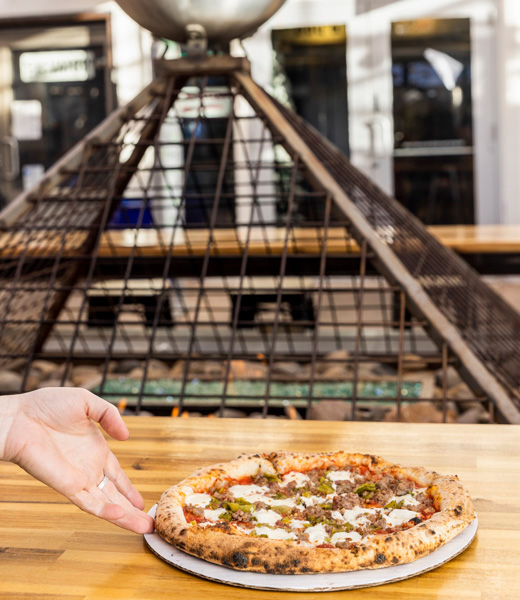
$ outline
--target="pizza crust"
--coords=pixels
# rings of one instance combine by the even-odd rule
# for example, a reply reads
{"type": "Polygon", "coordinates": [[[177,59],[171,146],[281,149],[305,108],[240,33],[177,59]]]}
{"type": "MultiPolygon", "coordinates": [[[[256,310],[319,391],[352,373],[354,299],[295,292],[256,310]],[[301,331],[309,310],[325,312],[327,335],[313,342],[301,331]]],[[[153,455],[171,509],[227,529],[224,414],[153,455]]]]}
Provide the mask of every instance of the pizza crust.
{"type": "Polygon", "coordinates": [[[209,561],[239,570],[281,574],[343,572],[364,569],[374,569],[411,562],[432,552],[458,535],[475,517],[471,498],[456,476],[446,476],[418,467],[401,467],[376,456],[340,452],[335,453],[303,454],[277,453],[267,457],[258,454],[240,457],[230,462],[201,469],[188,478],[164,492],[157,507],[155,522],[156,530],[168,542],[188,553],[209,561]],[[281,474],[294,470],[309,470],[315,468],[326,468],[332,464],[340,468],[350,465],[363,465],[376,472],[382,470],[400,479],[410,479],[422,487],[428,486],[432,491],[437,512],[428,520],[411,528],[386,535],[378,534],[350,549],[309,547],[295,542],[254,537],[241,534],[230,523],[222,522],[207,528],[186,522],[183,510],[185,495],[210,490],[219,482],[254,475],[259,471],[271,474],[281,474]]]}

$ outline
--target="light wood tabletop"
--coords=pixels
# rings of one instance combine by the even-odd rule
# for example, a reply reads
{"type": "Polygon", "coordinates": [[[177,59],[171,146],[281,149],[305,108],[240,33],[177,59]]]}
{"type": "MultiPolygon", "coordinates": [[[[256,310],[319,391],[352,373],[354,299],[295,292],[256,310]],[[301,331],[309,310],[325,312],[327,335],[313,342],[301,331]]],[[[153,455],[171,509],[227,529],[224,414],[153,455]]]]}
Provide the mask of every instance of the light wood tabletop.
{"type": "Polygon", "coordinates": [[[200,579],[169,566],[149,551],[142,536],[127,532],[82,512],[58,494],[30,477],[14,465],[0,462],[0,597],[11,600],[48,599],[72,600],[121,599],[157,600],[165,598],[222,600],[246,599],[333,598],[422,599],[444,598],[448,599],[503,600],[520,599],[520,426],[484,425],[455,425],[245,420],[189,419],[130,417],[127,421],[131,434],[130,441],[110,443],[121,464],[145,498],[147,510],[157,502],[162,491],[190,474],[198,467],[231,459],[244,452],[281,450],[318,451],[342,449],[373,453],[402,464],[426,466],[442,473],[457,474],[471,492],[479,518],[479,529],[475,540],[464,553],[434,571],[400,582],[355,591],[306,594],[264,592],[231,587],[200,579]]]}
{"type": "MultiPolygon", "coordinates": [[[[135,251],[137,256],[148,257],[160,257],[172,252],[176,256],[202,256],[206,253],[210,239],[208,230],[194,230],[142,228],[138,229],[108,230],[102,234],[99,250],[100,257],[128,257],[135,251]]],[[[254,227],[249,234],[246,227],[215,229],[212,236],[210,251],[212,255],[240,255],[247,245],[249,255],[280,255],[286,246],[289,254],[320,254],[325,235],[322,228],[292,228],[288,237],[285,228],[265,227],[254,227]]],[[[520,225],[451,225],[447,226],[428,226],[428,231],[444,245],[461,254],[495,254],[520,252],[520,225]]],[[[87,239],[87,231],[75,230],[67,232],[42,229],[28,234],[24,229],[0,234],[0,256],[16,256],[24,251],[33,256],[54,256],[58,253],[73,254],[80,252],[87,239]]],[[[343,227],[330,227],[327,233],[327,251],[329,255],[360,254],[359,246],[343,227]]]]}

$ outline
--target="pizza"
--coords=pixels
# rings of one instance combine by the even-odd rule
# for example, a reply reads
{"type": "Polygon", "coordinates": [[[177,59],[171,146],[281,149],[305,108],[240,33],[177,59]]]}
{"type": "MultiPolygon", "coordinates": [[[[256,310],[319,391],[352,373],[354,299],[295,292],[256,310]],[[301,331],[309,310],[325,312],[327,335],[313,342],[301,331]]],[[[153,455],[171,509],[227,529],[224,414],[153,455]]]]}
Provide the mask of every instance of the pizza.
{"type": "Polygon", "coordinates": [[[411,562],[432,552],[456,536],[476,517],[471,498],[456,476],[441,475],[420,467],[401,467],[376,456],[343,452],[313,454],[276,453],[242,456],[229,462],[201,469],[188,478],[164,492],[158,504],[155,519],[156,531],[167,541],[183,551],[208,561],[239,570],[281,574],[325,573],[379,568],[411,562]]]}

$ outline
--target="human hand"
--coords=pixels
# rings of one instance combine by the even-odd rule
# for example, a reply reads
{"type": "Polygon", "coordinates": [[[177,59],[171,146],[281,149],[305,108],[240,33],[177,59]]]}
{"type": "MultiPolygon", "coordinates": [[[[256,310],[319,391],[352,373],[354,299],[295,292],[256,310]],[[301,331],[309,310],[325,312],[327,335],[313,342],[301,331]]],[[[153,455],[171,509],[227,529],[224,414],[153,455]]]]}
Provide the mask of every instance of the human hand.
{"type": "Polygon", "coordinates": [[[122,441],[128,438],[129,432],[116,407],[84,389],[68,388],[46,388],[16,396],[0,398],[0,459],[16,463],[34,477],[58,491],[83,510],[136,533],[145,533],[153,531],[153,519],[143,512],[144,500],[131,483],[94,422],[98,423],[113,438],[122,441]],[[106,474],[108,481],[101,490],[98,486],[106,474]]]}

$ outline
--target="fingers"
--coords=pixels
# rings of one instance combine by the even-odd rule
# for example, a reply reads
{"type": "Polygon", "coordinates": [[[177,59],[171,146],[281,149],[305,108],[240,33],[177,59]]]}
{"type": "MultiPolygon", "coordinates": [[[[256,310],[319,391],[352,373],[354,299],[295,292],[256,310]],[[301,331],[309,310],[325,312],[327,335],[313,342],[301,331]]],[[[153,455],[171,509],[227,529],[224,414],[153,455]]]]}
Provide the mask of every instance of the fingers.
{"type": "Polygon", "coordinates": [[[132,505],[141,510],[144,508],[145,503],[141,495],[133,485],[128,477],[121,467],[116,457],[111,452],[110,454],[105,469],[105,473],[114,484],[119,492],[128,499],[132,505]]]}
{"type": "Polygon", "coordinates": [[[89,392],[85,395],[86,409],[86,414],[93,420],[101,425],[105,432],[115,439],[122,441],[126,440],[129,436],[128,430],[116,407],[95,395],[89,392]]]}
{"type": "Polygon", "coordinates": [[[131,531],[142,534],[152,532],[154,527],[153,520],[150,516],[134,507],[125,497],[120,494],[113,483],[110,480],[101,491],[96,487],[89,490],[84,490],[71,499],[76,505],[84,511],[106,520],[118,526],[131,531]]]}

